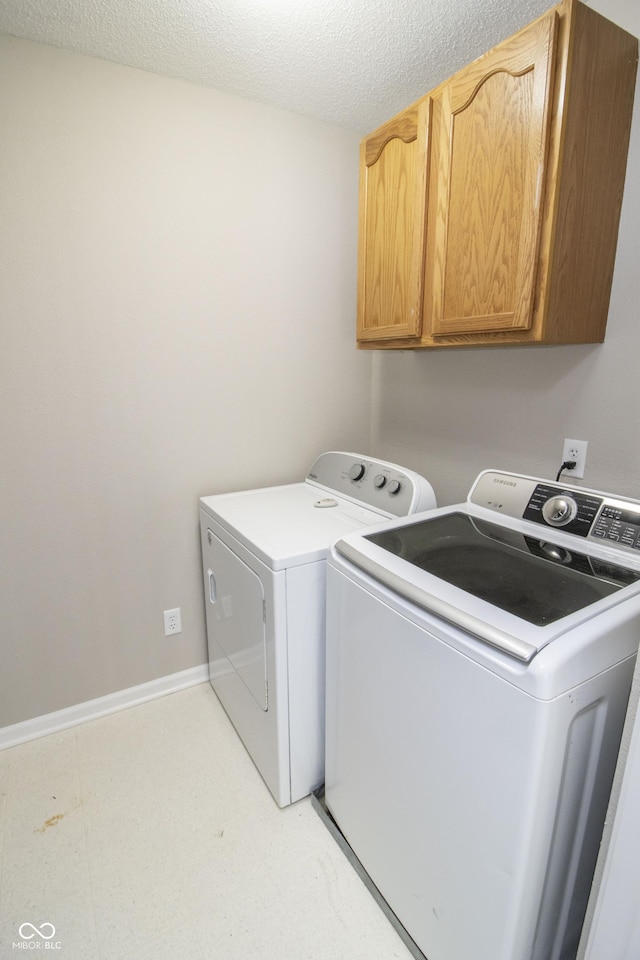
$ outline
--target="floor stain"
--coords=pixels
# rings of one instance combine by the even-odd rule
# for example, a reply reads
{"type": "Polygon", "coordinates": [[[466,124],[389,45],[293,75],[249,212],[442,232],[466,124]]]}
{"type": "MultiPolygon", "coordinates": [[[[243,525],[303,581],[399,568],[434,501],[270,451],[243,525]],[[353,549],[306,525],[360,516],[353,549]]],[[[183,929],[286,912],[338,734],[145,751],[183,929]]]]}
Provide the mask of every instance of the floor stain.
{"type": "Polygon", "coordinates": [[[82,800],[70,810],[64,813],[56,814],[45,820],[42,827],[34,829],[34,834],[42,834],[48,829],[57,825],[64,817],[78,809],[82,804],[82,800]]]}
{"type": "Polygon", "coordinates": [[[65,814],[57,814],[45,820],[45,821],[42,827],[35,830],[34,833],[43,833],[49,828],[56,825],[58,822],[64,818],[65,814]]]}

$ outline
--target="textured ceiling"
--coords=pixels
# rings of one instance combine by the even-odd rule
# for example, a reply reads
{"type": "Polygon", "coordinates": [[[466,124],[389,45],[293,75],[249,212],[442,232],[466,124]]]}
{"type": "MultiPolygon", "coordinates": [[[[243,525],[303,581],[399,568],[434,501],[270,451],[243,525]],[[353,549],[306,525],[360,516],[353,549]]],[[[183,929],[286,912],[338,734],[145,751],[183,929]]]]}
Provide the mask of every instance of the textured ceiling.
{"type": "Polygon", "coordinates": [[[368,132],[438,83],[549,8],[554,0],[0,0],[0,32],[204,85],[363,132],[368,132]]]}

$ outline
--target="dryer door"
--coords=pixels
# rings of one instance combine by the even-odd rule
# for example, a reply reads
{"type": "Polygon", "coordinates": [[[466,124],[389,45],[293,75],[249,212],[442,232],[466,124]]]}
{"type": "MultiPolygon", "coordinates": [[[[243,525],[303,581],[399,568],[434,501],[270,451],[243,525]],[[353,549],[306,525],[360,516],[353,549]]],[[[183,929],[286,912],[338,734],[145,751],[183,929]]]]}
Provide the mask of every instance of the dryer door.
{"type": "Polygon", "coordinates": [[[264,587],[259,576],[208,528],[203,539],[205,587],[208,629],[210,676],[215,687],[215,676],[221,676],[233,669],[243,682],[263,712],[268,708],[264,587]]]}

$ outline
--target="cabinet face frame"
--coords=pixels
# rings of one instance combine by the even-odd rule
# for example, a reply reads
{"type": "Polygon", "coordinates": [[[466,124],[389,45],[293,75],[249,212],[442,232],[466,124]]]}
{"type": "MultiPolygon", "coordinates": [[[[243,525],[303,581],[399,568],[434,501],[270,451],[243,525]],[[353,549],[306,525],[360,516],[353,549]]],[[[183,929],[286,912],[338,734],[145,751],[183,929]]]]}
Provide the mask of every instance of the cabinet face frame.
{"type": "Polygon", "coordinates": [[[553,11],[452,77],[435,97],[432,136],[432,193],[429,214],[425,294],[425,332],[435,337],[468,334],[527,331],[531,328],[542,220],[556,54],[557,16],[553,11]]]}
{"type": "Polygon", "coordinates": [[[425,97],[391,120],[362,141],[360,151],[358,278],[358,312],[357,335],[359,341],[374,341],[395,338],[417,339],[422,331],[423,290],[431,108],[431,97],[425,97]]]}

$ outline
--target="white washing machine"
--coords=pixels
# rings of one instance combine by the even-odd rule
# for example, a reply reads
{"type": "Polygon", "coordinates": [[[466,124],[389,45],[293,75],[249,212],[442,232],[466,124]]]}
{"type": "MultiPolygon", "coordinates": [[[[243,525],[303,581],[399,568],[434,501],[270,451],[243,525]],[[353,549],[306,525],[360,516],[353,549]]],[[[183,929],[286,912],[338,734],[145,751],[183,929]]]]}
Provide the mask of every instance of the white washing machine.
{"type": "Polygon", "coordinates": [[[573,960],[576,954],[605,817],[640,636],[640,502],[518,475],[485,470],[476,480],[466,502],[345,536],[337,542],[328,559],[326,805],[357,858],[407,931],[428,960],[573,960]]]}
{"type": "Polygon", "coordinates": [[[200,500],[200,520],[211,684],[278,805],[284,806],[314,791],[324,780],[325,628],[326,555],[332,540],[390,517],[399,517],[436,506],[433,490],[424,477],[397,465],[351,453],[334,451],[321,454],[301,483],[205,497],[200,500]]]}

